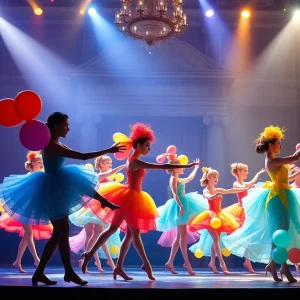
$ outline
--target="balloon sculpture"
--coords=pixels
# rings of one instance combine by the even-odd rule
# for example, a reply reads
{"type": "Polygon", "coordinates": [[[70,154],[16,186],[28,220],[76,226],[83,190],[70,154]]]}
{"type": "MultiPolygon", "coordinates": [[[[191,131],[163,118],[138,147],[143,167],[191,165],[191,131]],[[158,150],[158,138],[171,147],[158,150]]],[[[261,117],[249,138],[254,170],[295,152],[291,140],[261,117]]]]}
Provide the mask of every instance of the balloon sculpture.
{"type": "Polygon", "coordinates": [[[156,157],[156,162],[159,163],[164,163],[165,159],[168,157],[169,160],[172,160],[176,158],[178,159],[180,164],[188,164],[188,157],[184,155],[179,155],[178,157],[176,153],[177,149],[176,146],[172,145],[170,145],[169,147],[168,145],[166,152],[161,154],[156,157]]]}
{"type": "Polygon", "coordinates": [[[7,127],[14,127],[20,124],[25,121],[25,123],[21,126],[19,134],[19,138],[22,145],[27,149],[31,151],[38,151],[44,149],[48,144],[50,140],[50,132],[46,124],[36,119],[40,113],[42,108],[42,102],[38,94],[32,91],[28,90],[24,90],[17,95],[15,99],[4,99],[0,100],[0,125],[7,127]]]}

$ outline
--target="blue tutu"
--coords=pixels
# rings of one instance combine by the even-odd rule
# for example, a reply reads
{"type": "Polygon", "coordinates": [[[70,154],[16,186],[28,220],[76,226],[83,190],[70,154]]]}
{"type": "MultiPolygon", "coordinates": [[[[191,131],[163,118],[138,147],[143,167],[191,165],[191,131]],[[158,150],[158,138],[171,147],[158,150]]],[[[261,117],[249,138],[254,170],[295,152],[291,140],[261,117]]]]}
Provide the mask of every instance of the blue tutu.
{"type": "MultiPolygon", "coordinates": [[[[118,229],[115,233],[111,235],[107,241],[108,248],[110,253],[110,255],[114,260],[114,258],[118,258],[120,250],[121,243],[120,234],[120,229],[118,229]],[[113,250],[115,251],[112,251],[113,250]]],[[[107,257],[103,249],[103,247],[100,247],[98,250],[98,256],[102,259],[107,259],[107,257]]],[[[105,226],[108,227],[108,225],[105,226]]]]}
{"type": "Polygon", "coordinates": [[[252,261],[266,264],[270,262],[272,249],[272,236],[276,230],[286,230],[289,232],[291,239],[290,243],[286,248],[287,251],[292,248],[300,248],[300,189],[288,189],[287,180],[287,167],[283,166],[276,174],[272,173],[269,174],[273,182],[267,182],[269,186],[268,189],[260,186],[253,188],[249,194],[243,200],[245,212],[245,221],[242,227],[231,234],[222,238],[223,243],[227,247],[229,251],[238,256],[243,257],[247,257],[252,261]],[[279,184],[279,195],[275,190],[279,184]]]}
{"type": "Polygon", "coordinates": [[[52,221],[68,216],[86,205],[95,194],[95,188],[98,183],[98,176],[93,170],[83,166],[74,165],[62,166],[67,158],[60,156],[55,156],[51,157],[43,157],[45,172],[35,172],[29,175],[13,175],[5,178],[0,187],[0,197],[5,200],[4,209],[10,216],[24,224],[47,224],[52,221]]]}
{"type": "MultiPolygon", "coordinates": [[[[201,235],[200,236],[199,241],[188,248],[193,253],[194,253],[198,250],[202,250],[203,252],[203,256],[211,257],[211,248],[213,244],[213,240],[207,229],[204,229],[197,232],[201,235]]],[[[221,250],[225,247],[223,243],[221,238],[227,235],[225,232],[222,232],[220,236],[220,246],[221,250]]]]}
{"type": "Polygon", "coordinates": [[[179,182],[178,187],[178,195],[182,204],[184,208],[184,212],[182,216],[179,215],[179,206],[174,198],[169,199],[164,205],[157,208],[159,214],[159,218],[157,218],[156,223],[157,227],[157,231],[166,231],[174,228],[180,225],[187,224],[193,217],[202,212],[208,209],[208,204],[206,199],[201,195],[196,192],[185,194],[185,185],[183,182],[179,182]]]}

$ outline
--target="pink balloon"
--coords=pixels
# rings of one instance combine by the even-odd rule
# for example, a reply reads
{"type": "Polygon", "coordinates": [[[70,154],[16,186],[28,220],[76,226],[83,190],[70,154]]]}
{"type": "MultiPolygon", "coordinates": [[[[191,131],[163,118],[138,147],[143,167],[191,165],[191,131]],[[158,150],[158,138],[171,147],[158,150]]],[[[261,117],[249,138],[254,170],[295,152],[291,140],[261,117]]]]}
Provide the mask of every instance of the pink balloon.
{"type": "Polygon", "coordinates": [[[125,160],[128,156],[128,154],[126,152],[122,153],[120,152],[118,152],[114,154],[114,157],[118,160],[125,160]]]}
{"type": "Polygon", "coordinates": [[[177,150],[175,146],[173,145],[169,145],[171,146],[168,146],[166,153],[171,154],[175,154],[177,150]]]}
{"type": "Polygon", "coordinates": [[[156,159],[156,162],[159,163],[163,163],[164,162],[166,157],[164,156],[166,155],[158,155],[156,159]]]}
{"type": "Polygon", "coordinates": [[[38,151],[43,149],[48,145],[51,136],[50,131],[46,124],[40,121],[36,120],[30,120],[25,123],[21,128],[19,134],[19,138],[22,145],[27,149],[31,151],[38,151]]]}
{"type": "Polygon", "coordinates": [[[296,151],[300,149],[300,144],[299,142],[296,146],[296,151]]]}
{"type": "Polygon", "coordinates": [[[297,264],[295,263],[300,263],[300,249],[298,248],[291,248],[288,252],[288,258],[292,263],[297,264]]]}

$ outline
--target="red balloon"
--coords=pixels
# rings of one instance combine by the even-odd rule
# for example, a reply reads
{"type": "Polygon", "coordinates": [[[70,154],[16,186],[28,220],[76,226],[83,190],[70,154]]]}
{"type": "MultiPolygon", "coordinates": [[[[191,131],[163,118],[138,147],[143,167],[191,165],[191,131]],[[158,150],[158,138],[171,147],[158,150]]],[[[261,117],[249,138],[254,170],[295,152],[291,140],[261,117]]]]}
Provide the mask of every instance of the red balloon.
{"type": "Polygon", "coordinates": [[[29,90],[26,90],[21,92],[16,96],[15,101],[15,109],[18,115],[22,117],[23,119],[27,121],[35,119],[40,113],[42,108],[42,102],[39,96],[39,95],[34,92],[29,90]]]}
{"type": "Polygon", "coordinates": [[[288,252],[288,258],[293,264],[300,263],[300,249],[298,248],[291,248],[288,252]]]}
{"type": "Polygon", "coordinates": [[[0,101],[0,125],[7,127],[13,127],[18,125],[25,120],[16,113],[14,105],[15,101],[14,99],[4,99],[0,101]]]}
{"type": "Polygon", "coordinates": [[[300,144],[299,142],[296,146],[296,151],[300,149],[300,144]]]}

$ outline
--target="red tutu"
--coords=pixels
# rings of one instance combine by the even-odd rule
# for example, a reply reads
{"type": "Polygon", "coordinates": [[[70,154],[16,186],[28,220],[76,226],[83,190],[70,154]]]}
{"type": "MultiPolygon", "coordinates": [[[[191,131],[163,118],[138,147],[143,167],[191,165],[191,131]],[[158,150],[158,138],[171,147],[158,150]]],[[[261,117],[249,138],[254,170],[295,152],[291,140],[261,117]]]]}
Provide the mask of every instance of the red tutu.
{"type": "Polygon", "coordinates": [[[244,223],[245,218],[245,214],[244,209],[241,204],[237,203],[234,204],[229,206],[222,210],[228,213],[236,218],[237,218],[238,222],[239,222],[240,226],[244,223]]]}
{"type": "MultiPolygon", "coordinates": [[[[10,232],[18,233],[20,237],[24,237],[24,231],[23,224],[11,217],[6,213],[5,213],[1,215],[0,220],[0,228],[4,229],[5,231],[10,232]]],[[[52,235],[53,229],[53,227],[51,223],[47,225],[31,225],[32,227],[33,234],[33,238],[37,240],[45,239],[49,239],[52,235]]]]}

